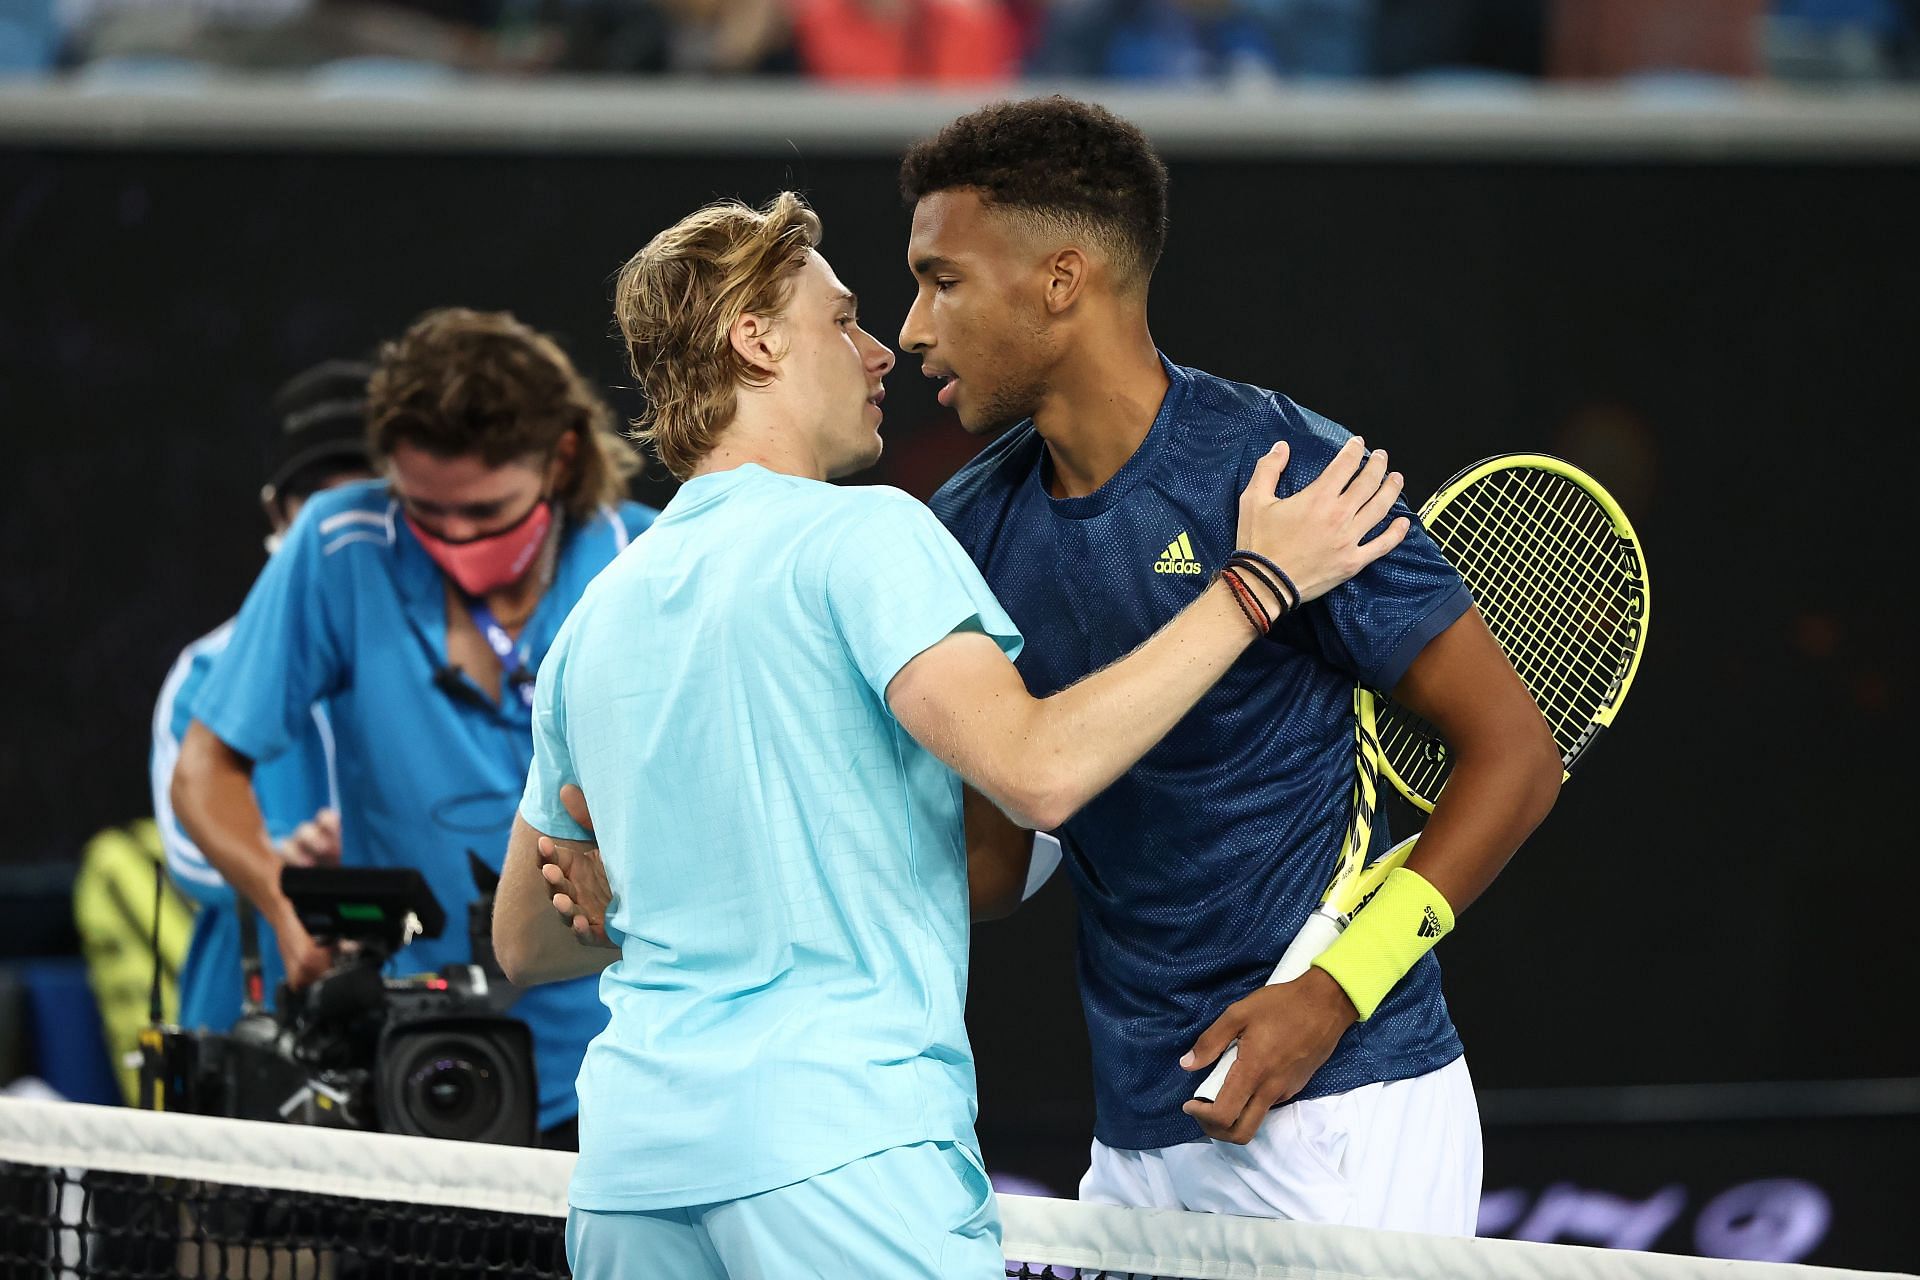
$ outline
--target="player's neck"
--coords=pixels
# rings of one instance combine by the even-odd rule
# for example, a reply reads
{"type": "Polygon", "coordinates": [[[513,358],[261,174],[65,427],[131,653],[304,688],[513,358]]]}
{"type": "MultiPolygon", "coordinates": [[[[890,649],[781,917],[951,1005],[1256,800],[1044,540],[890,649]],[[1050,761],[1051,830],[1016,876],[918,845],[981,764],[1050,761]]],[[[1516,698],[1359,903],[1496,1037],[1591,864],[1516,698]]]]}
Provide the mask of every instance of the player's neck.
{"type": "Polygon", "coordinates": [[[752,411],[745,404],[733,421],[723,428],[715,446],[694,468],[694,476],[730,471],[744,465],[755,464],[775,473],[823,481],[829,478],[819,452],[803,432],[793,429],[787,420],[752,411]]]}
{"type": "Polygon", "coordinates": [[[826,481],[825,469],[812,451],[792,444],[767,441],[739,440],[720,445],[705,456],[695,468],[694,476],[730,471],[744,465],[756,464],[773,473],[826,481]]]}
{"type": "Polygon", "coordinates": [[[1055,498],[1086,497],[1107,483],[1129,460],[1145,440],[1165,398],[1170,383],[1149,334],[1142,325],[1132,336],[1111,343],[1083,342],[1077,348],[1082,355],[1064,362],[1053,371],[1047,395],[1033,419],[1037,430],[1047,444],[1051,466],[1049,490],[1055,498]]]}

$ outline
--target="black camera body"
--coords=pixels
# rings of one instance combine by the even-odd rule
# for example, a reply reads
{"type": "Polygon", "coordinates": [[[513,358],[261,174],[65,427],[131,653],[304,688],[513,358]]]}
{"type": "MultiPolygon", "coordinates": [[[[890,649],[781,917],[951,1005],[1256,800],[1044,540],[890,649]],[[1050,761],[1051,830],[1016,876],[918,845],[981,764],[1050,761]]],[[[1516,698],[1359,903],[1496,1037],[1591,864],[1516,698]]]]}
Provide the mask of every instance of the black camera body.
{"type": "Polygon", "coordinates": [[[336,946],[341,958],[334,968],[304,990],[284,992],[280,1013],[249,1012],[228,1034],[155,1027],[143,1036],[142,1100],[156,1109],[531,1146],[537,1139],[537,1091],[531,1035],[525,1024],[496,1010],[496,984],[479,965],[453,965],[434,973],[387,979],[381,971],[388,957],[417,936],[436,937],[446,917],[423,878],[415,870],[286,868],[282,885],[315,941],[336,946]]]}

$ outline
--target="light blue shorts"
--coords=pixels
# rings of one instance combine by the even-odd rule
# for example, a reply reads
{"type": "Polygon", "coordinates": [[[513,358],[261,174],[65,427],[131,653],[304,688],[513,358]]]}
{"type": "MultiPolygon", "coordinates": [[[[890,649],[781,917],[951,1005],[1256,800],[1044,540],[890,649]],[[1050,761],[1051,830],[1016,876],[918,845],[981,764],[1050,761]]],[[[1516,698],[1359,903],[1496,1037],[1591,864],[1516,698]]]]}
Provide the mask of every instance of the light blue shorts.
{"type": "Polygon", "coordinates": [[[740,1199],[676,1209],[626,1212],[570,1211],[567,1228],[567,1255],[575,1280],[632,1280],[646,1276],[674,1280],[801,1280],[808,1277],[885,1276],[892,1280],[1000,1280],[1004,1274],[998,1206],[978,1155],[955,1142],[928,1142],[885,1150],[795,1184],[740,1199]]]}

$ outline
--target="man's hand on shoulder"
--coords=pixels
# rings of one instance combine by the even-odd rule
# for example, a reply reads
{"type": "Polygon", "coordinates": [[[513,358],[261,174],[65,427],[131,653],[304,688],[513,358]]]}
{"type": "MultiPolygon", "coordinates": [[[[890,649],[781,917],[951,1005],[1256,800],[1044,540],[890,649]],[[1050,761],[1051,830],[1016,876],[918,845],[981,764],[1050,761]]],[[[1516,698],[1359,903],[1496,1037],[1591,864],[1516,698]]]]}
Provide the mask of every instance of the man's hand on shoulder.
{"type": "Polygon", "coordinates": [[[1293,1098],[1328,1059],[1341,1036],[1359,1018],[1351,1000],[1327,972],[1311,967],[1297,980],[1263,987],[1232,1005],[1203,1033],[1179,1064],[1190,1072],[1207,1071],[1232,1042],[1239,1040],[1238,1057],[1214,1103],[1191,1099],[1182,1106],[1211,1138],[1244,1146],[1253,1139],[1273,1106],[1293,1098]]]}
{"type": "MultiPolygon", "coordinates": [[[[1389,515],[1405,484],[1402,474],[1388,471],[1388,457],[1382,449],[1366,455],[1362,439],[1348,439],[1321,474],[1287,498],[1276,497],[1278,483],[1290,456],[1290,447],[1281,440],[1259,459],[1238,503],[1237,548],[1251,550],[1278,562],[1298,594],[1298,600],[1270,600],[1274,617],[1289,606],[1319,598],[1398,546],[1411,528],[1407,517],[1396,518],[1374,537],[1368,534],[1389,515]]],[[[1256,574],[1252,582],[1268,585],[1256,574]]]]}

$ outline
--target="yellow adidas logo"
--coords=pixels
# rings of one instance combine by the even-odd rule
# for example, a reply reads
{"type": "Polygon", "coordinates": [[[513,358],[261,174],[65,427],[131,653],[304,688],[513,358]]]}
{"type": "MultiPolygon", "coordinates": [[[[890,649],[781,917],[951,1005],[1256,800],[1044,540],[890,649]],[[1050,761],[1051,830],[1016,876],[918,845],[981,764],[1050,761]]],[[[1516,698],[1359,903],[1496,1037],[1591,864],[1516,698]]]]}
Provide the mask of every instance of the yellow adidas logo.
{"type": "Polygon", "coordinates": [[[1154,566],[1154,572],[1162,574],[1199,575],[1204,571],[1194,555],[1187,532],[1183,531],[1160,556],[1154,566]]]}

